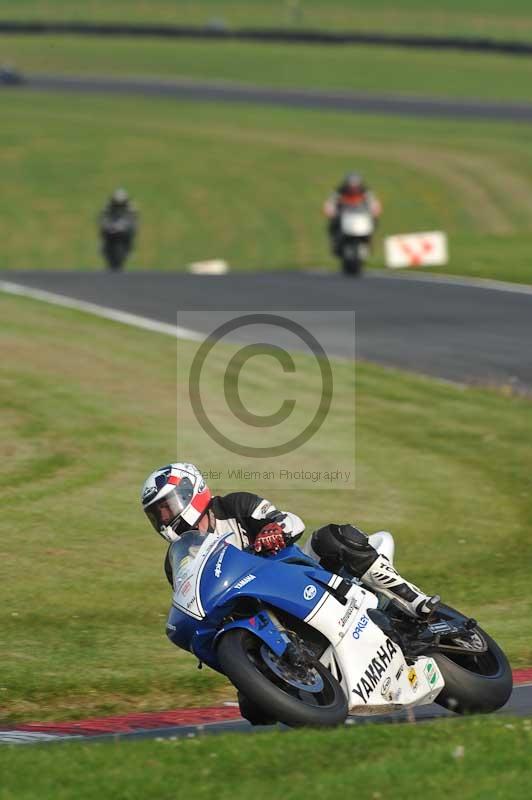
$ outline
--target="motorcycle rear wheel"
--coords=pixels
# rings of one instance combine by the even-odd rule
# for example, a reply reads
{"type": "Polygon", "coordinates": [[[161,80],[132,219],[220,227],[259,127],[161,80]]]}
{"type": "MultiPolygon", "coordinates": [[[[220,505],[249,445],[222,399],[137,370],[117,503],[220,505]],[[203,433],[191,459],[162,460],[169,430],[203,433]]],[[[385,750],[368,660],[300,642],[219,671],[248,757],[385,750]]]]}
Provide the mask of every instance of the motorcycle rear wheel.
{"type": "MultiPolygon", "coordinates": [[[[510,697],[513,685],[512,671],[504,652],[490,636],[478,626],[472,630],[487,647],[486,651],[477,653],[473,649],[470,654],[454,654],[437,652],[432,655],[445,679],[445,685],[435,702],[442,706],[459,714],[478,713],[490,713],[502,707],[510,697]]],[[[436,616],[444,620],[463,618],[463,614],[450,607],[442,604],[437,608],[436,616]]]]}
{"type": "MultiPolygon", "coordinates": [[[[261,710],[269,721],[273,719],[292,727],[310,726],[317,727],[327,727],[339,725],[345,721],[348,709],[347,700],[339,683],[323,665],[315,661],[309,669],[309,681],[315,679],[322,688],[318,691],[305,691],[296,681],[291,682],[289,677],[283,680],[278,669],[275,673],[264,656],[264,645],[261,639],[244,629],[237,628],[224,633],[218,647],[218,659],[224,673],[244,696],[261,710]]],[[[282,666],[282,658],[278,663],[282,666]]]]}

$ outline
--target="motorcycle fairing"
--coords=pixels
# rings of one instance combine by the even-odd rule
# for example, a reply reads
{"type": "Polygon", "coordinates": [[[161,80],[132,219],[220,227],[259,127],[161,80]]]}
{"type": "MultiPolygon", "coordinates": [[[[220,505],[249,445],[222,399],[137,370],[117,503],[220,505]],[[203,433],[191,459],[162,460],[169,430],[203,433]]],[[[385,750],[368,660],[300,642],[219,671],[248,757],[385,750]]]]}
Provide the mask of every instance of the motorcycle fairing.
{"type": "Polygon", "coordinates": [[[333,597],[329,596],[311,622],[312,626],[321,631],[331,644],[320,659],[339,681],[346,694],[351,712],[363,715],[379,713],[411,705],[418,705],[432,702],[443,687],[444,681],[433,659],[418,658],[412,667],[407,664],[400,647],[387,636],[371,619],[366,611],[377,606],[377,597],[360,586],[354,584],[346,595],[347,604],[341,618],[337,616],[340,605],[333,597]]]}
{"type": "Polygon", "coordinates": [[[240,597],[250,597],[284,609],[296,617],[304,619],[318,606],[327,592],[324,586],[342,581],[303,555],[296,546],[289,546],[276,556],[261,558],[243,551],[231,545],[228,541],[231,534],[221,538],[210,534],[205,540],[189,569],[179,576],[173,598],[173,606],[199,621],[207,617],[214,622],[223,618],[227,609],[240,597]],[[305,563],[282,563],[286,560],[300,562],[305,563]]]}
{"type": "Polygon", "coordinates": [[[374,224],[373,219],[370,213],[366,208],[361,209],[343,209],[340,218],[340,225],[342,233],[347,236],[362,237],[368,237],[372,235],[374,230],[374,224]]]}
{"type": "MultiPolygon", "coordinates": [[[[239,598],[250,598],[285,610],[301,619],[309,619],[317,612],[329,595],[324,586],[336,587],[342,582],[341,578],[328,572],[294,546],[290,546],[277,555],[265,559],[242,551],[229,543],[231,534],[221,538],[211,534],[206,537],[191,563],[185,565],[174,580],[176,584],[166,630],[168,638],[175,644],[194,653],[199,659],[215,669],[219,669],[214,642],[221,625],[239,598]]],[[[280,656],[286,645],[277,627],[271,622],[262,634],[248,617],[232,627],[245,627],[263,639],[280,656]]]]}
{"type": "Polygon", "coordinates": [[[275,625],[267,611],[263,610],[257,614],[247,619],[237,620],[229,623],[216,633],[215,642],[219,639],[220,636],[229,630],[237,628],[248,630],[263,641],[277,656],[281,656],[285,651],[290,641],[288,636],[275,625]]]}
{"type": "MultiPolygon", "coordinates": [[[[443,686],[443,679],[434,661],[419,657],[413,668],[408,665],[401,651],[369,617],[366,610],[377,607],[377,597],[354,583],[345,594],[345,602],[341,602],[325,588],[338,589],[343,578],[325,571],[302,555],[296,546],[263,560],[228,544],[227,537],[218,538],[211,534],[206,539],[177,587],[167,626],[167,634],[174,643],[192,652],[212,667],[219,670],[214,644],[223,621],[239,598],[246,597],[287,611],[321,632],[330,644],[320,659],[338,679],[348,699],[350,710],[357,714],[381,713],[390,709],[431,702],[443,686]]],[[[263,640],[277,655],[281,655],[286,646],[282,633],[263,609],[263,630],[256,624],[258,615],[229,623],[225,626],[246,628],[263,640]]]]}

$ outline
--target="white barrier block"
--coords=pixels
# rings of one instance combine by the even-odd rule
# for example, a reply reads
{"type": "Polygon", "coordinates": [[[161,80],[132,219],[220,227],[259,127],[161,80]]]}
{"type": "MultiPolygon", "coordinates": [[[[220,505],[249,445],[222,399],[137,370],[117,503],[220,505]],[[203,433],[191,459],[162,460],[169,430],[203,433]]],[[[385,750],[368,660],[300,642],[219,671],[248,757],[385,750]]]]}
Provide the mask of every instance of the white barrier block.
{"type": "Polygon", "coordinates": [[[446,265],[448,261],[448,252],[447,237],[444,232],[435,231],[423,233],[418,233],[390,236],[385,239],[385,263],[388,268],[397,268],[446,265]]]}
{"type": "Polygon", "coordinates": [[[194,274],[201,275],[215,275],[226,274],[229,270],[227,262],[220,259],[211,260],[191,263],[188,267],[188,271],[194,274]]]}

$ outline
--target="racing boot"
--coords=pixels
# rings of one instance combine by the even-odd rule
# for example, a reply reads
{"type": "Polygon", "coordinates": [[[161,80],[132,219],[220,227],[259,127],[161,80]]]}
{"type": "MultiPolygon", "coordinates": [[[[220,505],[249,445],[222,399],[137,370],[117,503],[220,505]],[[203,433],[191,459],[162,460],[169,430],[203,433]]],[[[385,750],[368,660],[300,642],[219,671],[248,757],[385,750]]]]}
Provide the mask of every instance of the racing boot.
{"type": "Polygon", "coordinates": [[[439,596],[430,597],[400,576],[388,559],[371,546],[367,535],[353,525],[331,523],[315,531],[303,546],[302,550],[312,557],[316,557],[325,569],[341,574],[343,569],[359,580],[366,586],[379,592],[391,599],[409,615],[415,618],[427,619],[440,601],[439,596]]]}
{"type": "Polygon", "coordinates": [[[422,619],[428,619],[440,601],[439,595],[428,596],[413,584],[407,581],[398,573],[390,562],[385,556],[379,554],[369,568],[360,578],[363,584],[369,588],[377,591],[390,599],[411,617],[422,619]]]}

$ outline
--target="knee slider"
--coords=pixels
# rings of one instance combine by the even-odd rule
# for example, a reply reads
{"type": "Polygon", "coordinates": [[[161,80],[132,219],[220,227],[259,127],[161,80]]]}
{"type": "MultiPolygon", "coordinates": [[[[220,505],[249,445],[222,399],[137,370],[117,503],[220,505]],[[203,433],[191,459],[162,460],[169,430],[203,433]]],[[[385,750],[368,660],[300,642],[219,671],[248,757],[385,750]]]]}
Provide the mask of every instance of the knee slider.
{"type": "Polygon", "coordinates": [[[368,538],[362,531],[349,524],[338,524],[332,523],[318,529],[312,534],[311,543],[313,549],[330,570],[346,564],[350,555],[360,554],[366,557],[375,552],[369,543],[368,538]]]}
{"type": "Polygon", "coordinates": [[[336,536],[339,542],[348,549],[366,553],[370,550],[374,550],[369,543],[368,537],[361,530],[350,524],[337,525],[336,536]]]}
{"type": "Polygon", "coordinates": [[[313,532],[311,539],[311,545],[313,550],[319,557],[325,567],[334,571],[342,565],[343,561],[342,555],[343,547],[336,533],[337,525],[330,524],[320,528],[313,532]]]}
{"type": "Polygon", "coordinates": [[[357,528],[349,524],[330,524],[319,529],[313,533],[311,541],[312,548],[320,558],[323,566],[331,571],[338,571],[342,566],[347,568],[354,575],[360,577],[371,565],[377,557],[377,552],[370,544],[366,535],[357,528]]]}

